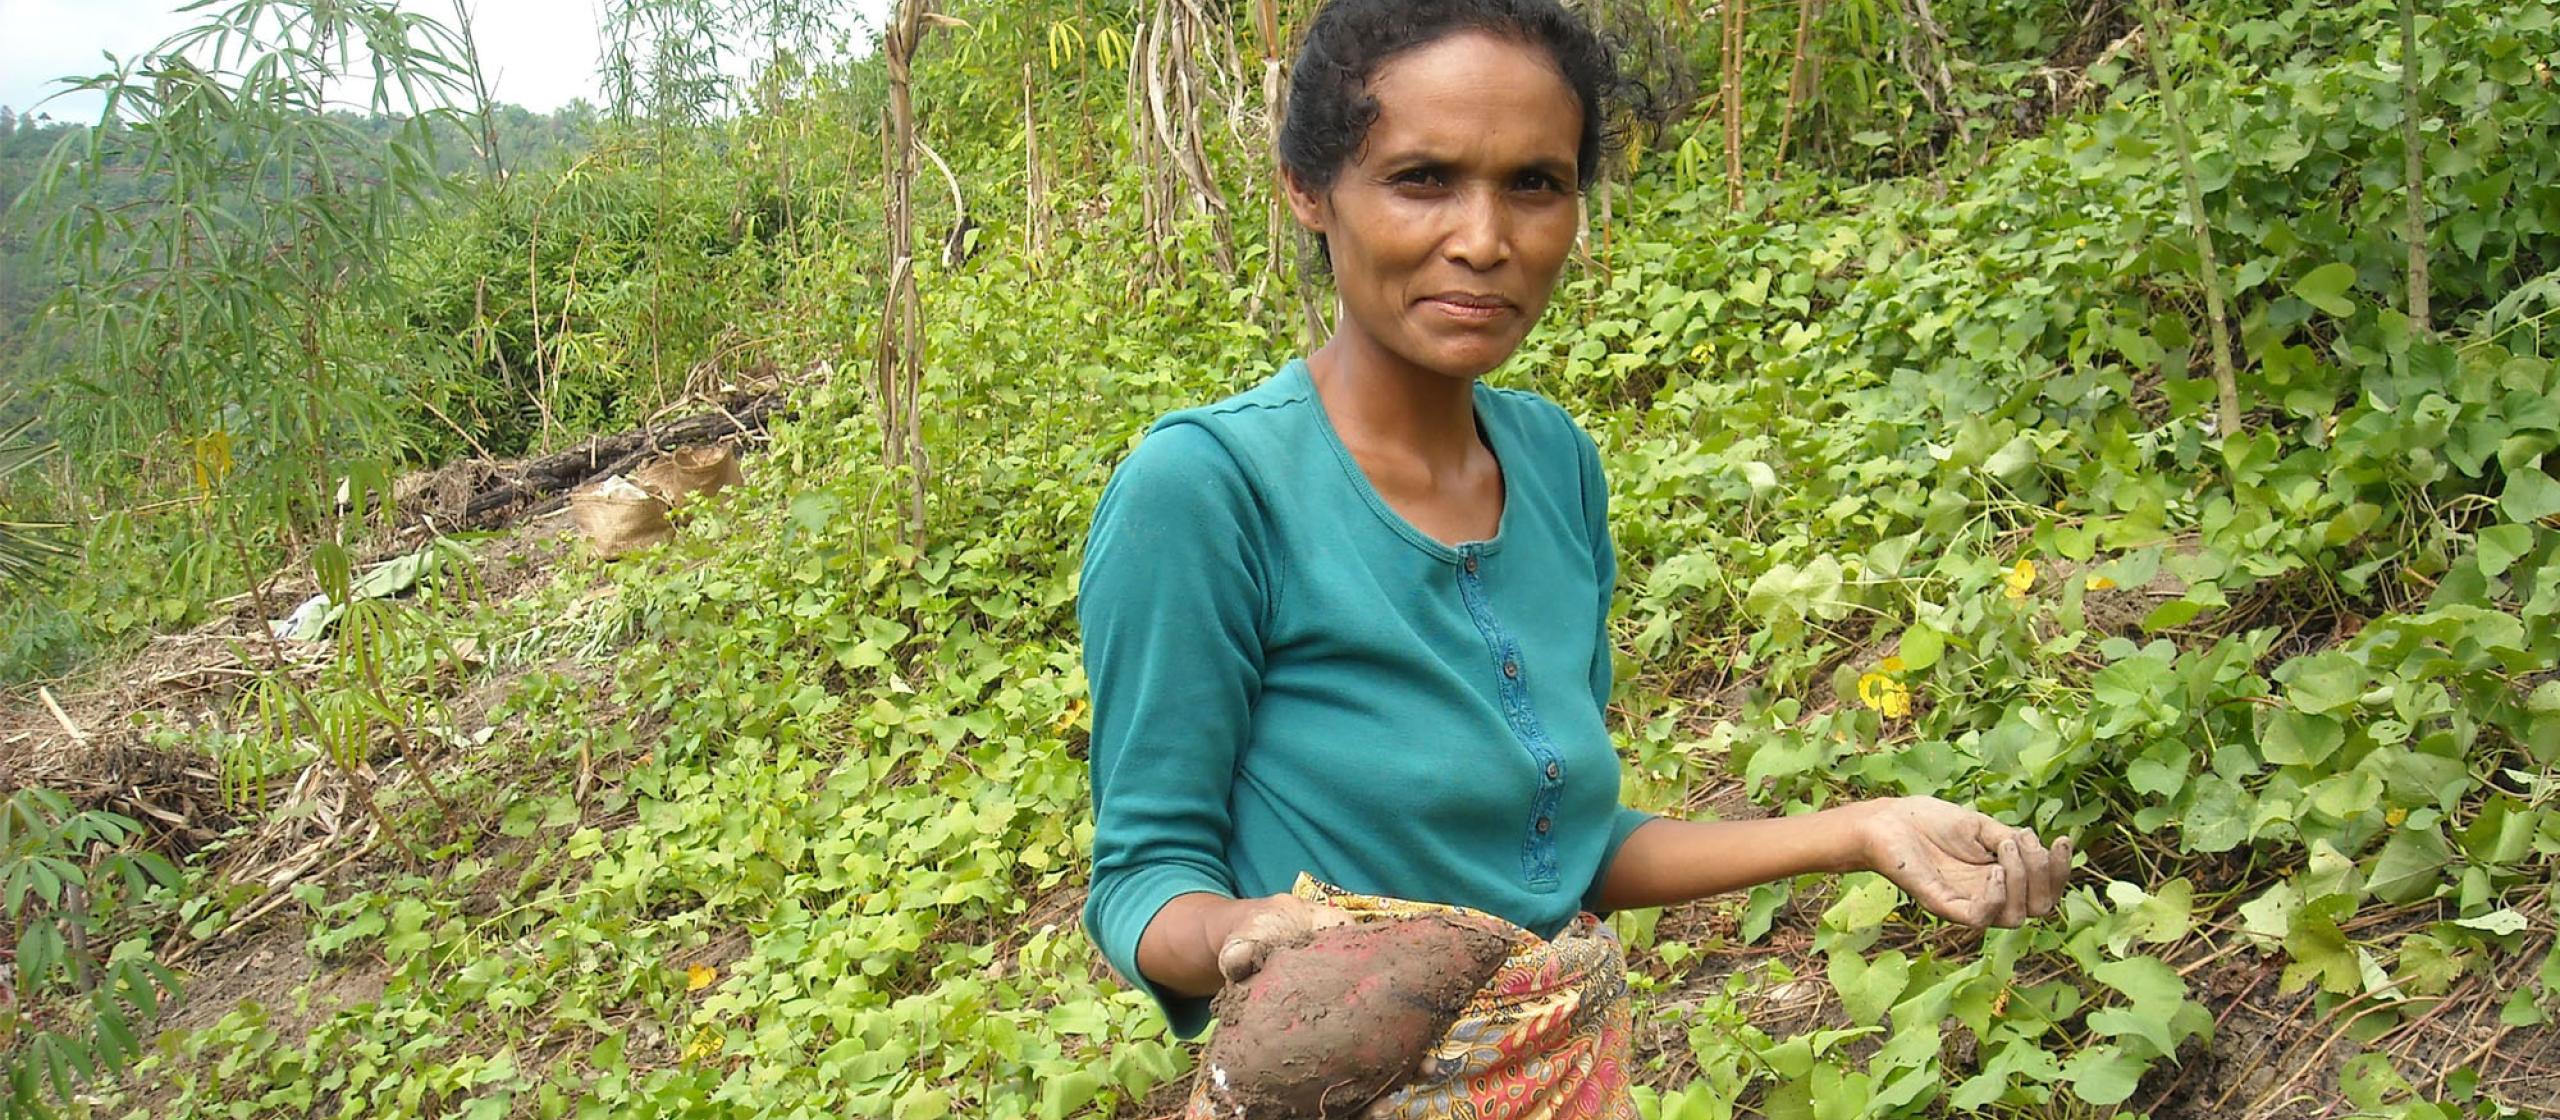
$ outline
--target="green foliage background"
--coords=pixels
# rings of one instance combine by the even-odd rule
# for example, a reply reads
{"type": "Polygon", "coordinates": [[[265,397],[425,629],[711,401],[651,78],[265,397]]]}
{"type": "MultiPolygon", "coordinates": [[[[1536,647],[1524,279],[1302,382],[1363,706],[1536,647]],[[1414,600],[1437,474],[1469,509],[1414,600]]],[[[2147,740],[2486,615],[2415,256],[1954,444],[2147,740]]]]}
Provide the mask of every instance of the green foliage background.
{"type": "MultiPolygon", "coordinates": [[[[1746,28],[1743,206],[1730,209],[1719,119],[1687,114],[1649,135],[1545,321],[1499,378],[1564,401],[1608,456],[1621,561],[1619,724],[1635,803],[1681,809],[1734,782],[1782,812],[1879,793],[1938,793],[2082,842],[2087,865],[2059,920],[1962,944],[1870,878],[1771,886],[1671,921],[1625,914],[1647,1020],[1646,1117],[2163,1113],[2214,1046],[2219,1000],[2196,971],[2235,955],[2265,959],[2308,1018],[2362,1048],[2461,1000],[2524,1032],[2560,1014],[2553,880],[2560,843],[2560,481],[2560,395],[2546,323],[2560,294],[2560,26],[2545,5],[2455,1],[2427,6],[2415,58],[2400,57],[2392,3],[2187,4],[2168,43],[2141,43],[2134,10],[1999,0],[1941,4],[1943,78],[1892,5],[1828,7],[1792,104],[1793,13],[1769,8],[1746,28]],[[2175,74],[2233,307],[2245,430],[2216,430],[2196,254],[2144,49],[2175,74]],[[2436,331],[2405,316],[2401,68],[2418,68],[2436,331]],[[1818,968],[1839,1014],[1803,1029],[1754,1022],[1770,991],[1818,968]],[[1907,690],[1907,713],[1861,702],[1861,686],[1907,690]]],[[[296,887],[316,956],[387,975],[381,995],[289,1030],[277,1007],[245,1006],[144,1061],[101,1115],[1129,1116],[1192,1060],[1096,962],[1072,919],[1089,825],[1072,601],[1077,542],[1107,472],[1155,414],[1245,386],[1301,346],[1287,284],[1257,271],[1299,249],[1264,241],[1258,121],[1210,129],[1245,265],[1218,274],[1205,220],[1187,225],[1172,280],[1148,275],[1121,83],[1132,4],[953,5],[916,66],[923,136],[953,164],[981,227],[974,260],[923,265],[933,483],[927,543],[905,541],[866,383],[881,276],[877,63],[776,66],[756,100],[708,125],[632,120],[571,165],[469,190],[429,211],[387,266],[397,297],[345,310],[401,376],[397,463],[539,446],[646,414],[704,371],[809,370],[744,491],[689,515],[675,544],[611,567],[580,561],[528,600],[424,609],[392,635],[390,691],[438,696],[466,638],[507,691],[489,736],[445,726],[451,820],[401,783],[379,793],[429,856],[354,885],[296,887]],[[1032,253],[1023,202],[1025,64],[1058,240],[1032,253]]],[[[2518,1115],[2519,1088],[2402,1063],[2379,1045],[2291,1089],[2363,1116],[2518,1115]]],[[[134,612],[117,633],[191,618],[222,581],[152,574],[75,580],[71,613],[134,612]]],[[[1649,41],[1656,89],[1716,70],[1714,17],[1674,3],[1604,14],[1649,41]]],[[[174,536],[110,517],[92,523],[91,559],[188,554],[174,536]]],[[[210,873],[183,920],[212,931],[255,896],[210,873]]],[[[929,163],[917,191],[926,230],[951,217],[929,163]]],[[[2238,1096],[2244,1115],[2299,1102],[2238,1096]]]]}

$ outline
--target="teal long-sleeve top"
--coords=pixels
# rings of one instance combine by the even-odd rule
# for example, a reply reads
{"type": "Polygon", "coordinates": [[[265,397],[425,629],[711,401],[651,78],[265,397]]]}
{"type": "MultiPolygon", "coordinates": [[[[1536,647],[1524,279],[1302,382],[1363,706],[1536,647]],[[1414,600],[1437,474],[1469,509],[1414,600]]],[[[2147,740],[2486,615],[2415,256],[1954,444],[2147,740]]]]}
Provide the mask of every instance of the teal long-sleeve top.
{"type": "Polygon", "coordinates": [[[1245,899],[1287,891],[1301,871],[1351,891],[1478,907],[1548,937],[1588,907],[1609,860],[1646,815],[1619,805],[1619,765],[1603,719],[1612,670],[1605,621],[1615,576],[1602,470],[1593,444],[1559,407],[1531,393],[1476,386],[1476,419],[1503,472],[1504,502],[1494,538],[1450,546],[1413,528],[1378,495],[1328,421],[1304,362],[1294,359],[1261,385],[1217,403],[1163,416],[1113,474],[1092,520],[1077,599],[1093,706],[1090,771],[1096,818],[1085,926],[1116,972],[1153,992],[1179,1035],[1193,1037],[1207,1024],[1207,1001],[1175,996],[1143,978],[1135,963],[1140,936],[1166,901],[1192,891],[1245,899]]]}

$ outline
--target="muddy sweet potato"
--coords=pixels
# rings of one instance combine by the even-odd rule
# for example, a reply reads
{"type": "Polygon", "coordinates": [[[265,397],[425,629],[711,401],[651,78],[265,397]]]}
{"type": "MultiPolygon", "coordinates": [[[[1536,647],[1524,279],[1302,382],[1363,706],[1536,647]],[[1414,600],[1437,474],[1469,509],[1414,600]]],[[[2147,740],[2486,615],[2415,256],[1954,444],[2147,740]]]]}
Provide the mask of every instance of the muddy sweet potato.
{"type": "Polygon", "coordinates": [[[1498,969],[1508,952],[1509,938],[1488,924],[1434,916],[1335,927],[1293,947],[1275,950],[1257,974],[1221,993],[1213,1006],[1220,1024],[1200,1070],[1219,1117],[1237,1120],[1304,1120],[1356,1116],[1374,1097],[1409,1080],[1474,992],[1498,969]]]}

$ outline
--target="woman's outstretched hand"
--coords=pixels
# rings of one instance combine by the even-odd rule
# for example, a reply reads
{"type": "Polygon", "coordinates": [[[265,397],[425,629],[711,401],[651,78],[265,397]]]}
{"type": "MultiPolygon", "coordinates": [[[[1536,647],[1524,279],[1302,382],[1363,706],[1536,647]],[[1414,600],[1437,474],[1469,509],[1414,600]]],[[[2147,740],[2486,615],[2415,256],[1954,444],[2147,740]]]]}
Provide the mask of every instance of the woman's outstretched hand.
{"type": "Polygon", "coordinates": [[[1860,823],[1868,864],[1941,918],[1974,927],[2015,927],[2053,911],[2069,876],[2073,846],[2067,836],[2046,847],[2031,829],[2010,827],[1982,813],[1932,797],[1905,797],[1872,802],[1860,823]]]}

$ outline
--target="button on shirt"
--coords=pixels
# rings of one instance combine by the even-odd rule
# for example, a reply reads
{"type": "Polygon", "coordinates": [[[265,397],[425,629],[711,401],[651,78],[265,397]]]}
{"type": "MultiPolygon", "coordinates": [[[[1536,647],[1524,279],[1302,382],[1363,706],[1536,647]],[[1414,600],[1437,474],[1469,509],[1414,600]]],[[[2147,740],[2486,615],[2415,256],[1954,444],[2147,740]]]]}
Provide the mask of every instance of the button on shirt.
{"type": "MultiPolygon", "coordinates": [[[[1251,898],[1286,891],[1301,871],[1351,891],[1473,906],[1550,937],[1591,903],[1610,857],[1647,815],[1619,806],[1619,768],[1603,717],[1611,679],[1605,620],[1615,574],[1597,451],[1560,408],[1534,394],[1476,386],[1476,418],[1504,473],[1504,507],[1493,539],[1450,546],[1414,529],[1377,494],[1327,421],[1303,361],[1292,361],[1264,384],[1214,405],[1165,416],[1112,476],[1088,537],[1078,602],[1094,708],[1090,766],[1097,822],[1085,925],[1115,970],[1137,983],[1136,944],[1160,907],[1183,892],[1251,898]]],[[[1148,986],[1185,1037],[1206,1025],[1206,1004],[1148,986]]]]}

